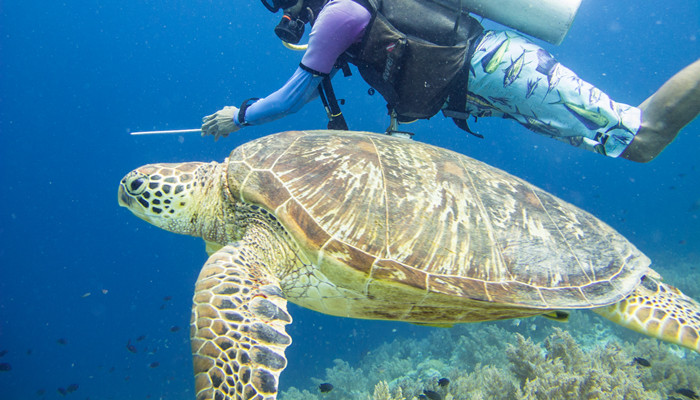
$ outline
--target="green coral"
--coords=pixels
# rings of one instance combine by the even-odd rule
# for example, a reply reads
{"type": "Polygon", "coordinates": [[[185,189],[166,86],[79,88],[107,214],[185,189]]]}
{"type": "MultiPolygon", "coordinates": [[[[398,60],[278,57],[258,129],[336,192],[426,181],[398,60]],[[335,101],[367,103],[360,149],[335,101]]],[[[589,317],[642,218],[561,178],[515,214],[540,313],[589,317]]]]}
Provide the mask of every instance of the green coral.
{"type": "Polygon", "coordinates": [[[518,334],[517,338],[518,342],[517,346],[509,346],[506,351],[511,364],[511,369],[520,383],[520,391],[517,398],[523,399],[550,400],[555,399],[568,400],[591,399],[650,400],[663,399],[659,393],[646,390],[640,378],[642,374],[618,345],[611,343],[603,347],[598,347],[584,353],[569,333],[555,327],[555,332],[544,341],[545,352],[538,345],[518,334]]]}
{"type": "Polygon", "coordinates": [[[639,367],[643,372],[640,378],[647,389],[669,394],[680,388],[700,388],[700,357],[697,353],[652,339],[646,338],[640,340],[634,345],[628,344],[624,346],[626,351],[633,357],[641,356],[646,358],[651,363],[650,367],[639,367]]]}

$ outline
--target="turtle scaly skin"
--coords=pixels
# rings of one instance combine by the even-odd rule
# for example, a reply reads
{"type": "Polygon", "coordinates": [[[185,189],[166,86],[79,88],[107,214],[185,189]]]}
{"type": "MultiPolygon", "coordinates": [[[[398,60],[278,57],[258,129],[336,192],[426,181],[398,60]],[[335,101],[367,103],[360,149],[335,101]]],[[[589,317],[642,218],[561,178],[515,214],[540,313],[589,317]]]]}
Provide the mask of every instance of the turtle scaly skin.
{"type": "Polygon", "coordinates": [[[292,342],[284,328],[292,320],[286,309],[287,301],[327,314],[355,318],[393,320],[439,325],[544,315],[557,310],[588,308],[631,329],[699,351],[700,305],[671,286],[660,282],[647,257],[613,229],[590,214],[516,177],[465,156],[419,142],[368,133],[317,131],[282,133],[254,140],[235,149],[224,163],[151,164],[140,168],[121,179],[118,202],[142,219],[170,231],[204,238],[209,255],[195,287],[191,332],[197,399],[274,399],[286,361],[284,350],[292,342]]]}

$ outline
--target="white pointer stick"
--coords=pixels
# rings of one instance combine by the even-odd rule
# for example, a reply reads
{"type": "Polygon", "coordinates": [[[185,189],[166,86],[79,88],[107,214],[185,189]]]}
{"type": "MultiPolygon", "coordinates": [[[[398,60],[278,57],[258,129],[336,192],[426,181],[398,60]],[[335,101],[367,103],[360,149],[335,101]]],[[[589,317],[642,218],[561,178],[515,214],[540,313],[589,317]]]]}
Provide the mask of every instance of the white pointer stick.
{"type": "Polygon", "coordinates": [[[197,128],[195,129],[173,130],[148,131],[132,132],[131,131],[130,135],[141,135],[164,134],[169,134],[188,133],[201,132],[201,128],[197,128]]]}

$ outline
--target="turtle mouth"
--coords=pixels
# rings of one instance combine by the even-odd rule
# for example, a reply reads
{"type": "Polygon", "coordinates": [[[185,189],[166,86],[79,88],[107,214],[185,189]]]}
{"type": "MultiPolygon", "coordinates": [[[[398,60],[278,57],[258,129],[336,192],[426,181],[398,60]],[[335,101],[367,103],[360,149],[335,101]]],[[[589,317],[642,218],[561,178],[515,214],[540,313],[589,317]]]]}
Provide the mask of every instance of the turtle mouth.
{"type": "Polygon", "coordinates": [[[118,193],[118,201],[119,205],[128,209],[136,216],[149,222],[151,222],[147,215],[145,211],[149,209],[149,203],[144,199],[140,196],[136,197],[129,193],[128,189],[125,188],[123,184],[119,186],[118,193]]]}
{"type": "Polygon", "coordinates": [[[118,202],[120,206],[131,209],[132,206],[135,201],[135,199],[128,194],[124,188],[123,185],[120,185],[118,191],[118,202]]]}

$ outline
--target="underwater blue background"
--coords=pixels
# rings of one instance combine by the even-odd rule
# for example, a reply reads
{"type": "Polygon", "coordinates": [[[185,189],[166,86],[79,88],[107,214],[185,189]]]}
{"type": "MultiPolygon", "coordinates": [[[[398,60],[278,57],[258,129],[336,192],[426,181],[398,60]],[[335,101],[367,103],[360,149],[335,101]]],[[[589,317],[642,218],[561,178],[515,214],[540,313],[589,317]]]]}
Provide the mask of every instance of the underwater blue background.
{"type": "MultiPolygon", "coordinates": [[[[76,382],[81,387],[69,397],[79,399],[192,399],[194,395],[188,328],[193,284],[206,257],[202,240],[168,233],[137,219],[116,203],[117,184],[124,174],[145,163],[196,160],[223,160],[236,145],[264,135],[290,129],[323,129],[327,120],[318,100],[292,116],[264,126],[247,128],[215,143],[196,134],[130,137],[129,131],[199,128],[201,117],[250,97],[263,97],[280,87],[295,69],[302,55],[283,48],[272,31],[281,16],[268,13],[257,1],[40,1],[0,2],[0,314],[0,362],[12,364],[12,371],[0,372],[0,399],[61,398],[56,389],[76,382]],[[137,346],[137,354],[127,351],[127,343],[137,346]]],[[[471,127],[486,136],[483,141],[467,134],[440,116],[405,127],[416,133],[415,139],[450,148],[515,174],[596,215],[614,227],[664,268],[700,268],[700,120],[690,124],[664,153],[649,165],[605,158],[532,133],[512,121],[481,119],[471,127]]],[[[561,46],[544,45],[558,60],[620,102],[638,105],[674,73],[700,56],[700,3],[696,0],[676,0],[672,2],[584,0],[574,26],[561,46]]],[[[352,362],[381,343],[400,337],[425,335],[432,329],[399,323],[349,320],[325,316],[290,305],[294,323],[287,328],[295,341],[286,353],[290,362],[281,379],[281,388],[307,385],[337,358],[352,362]]],[[[368,96],[367,87],[356,72],[350,79],[335,78],[337,97],[348,100],[343,110],[352,129],[383,131],[389,122],[380,95],[368,96]]]]}

